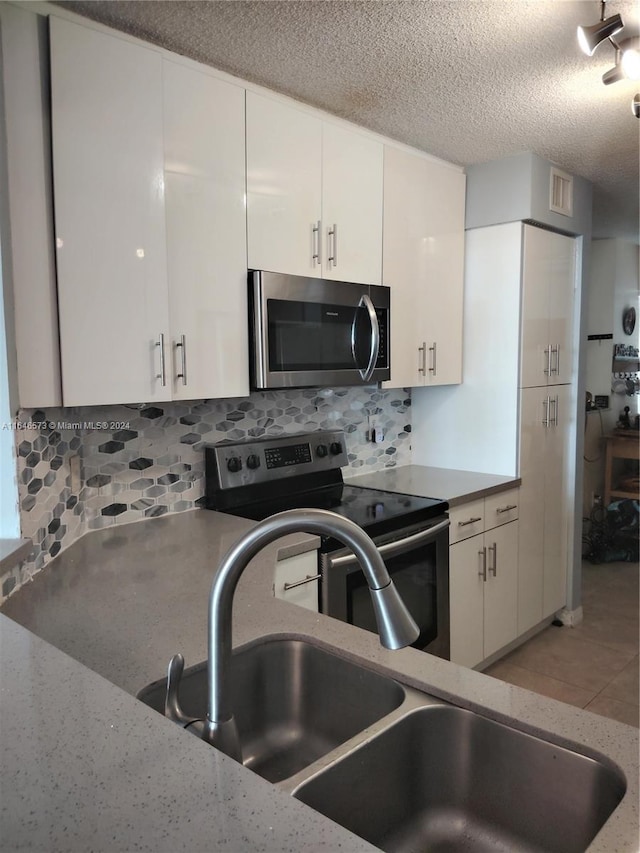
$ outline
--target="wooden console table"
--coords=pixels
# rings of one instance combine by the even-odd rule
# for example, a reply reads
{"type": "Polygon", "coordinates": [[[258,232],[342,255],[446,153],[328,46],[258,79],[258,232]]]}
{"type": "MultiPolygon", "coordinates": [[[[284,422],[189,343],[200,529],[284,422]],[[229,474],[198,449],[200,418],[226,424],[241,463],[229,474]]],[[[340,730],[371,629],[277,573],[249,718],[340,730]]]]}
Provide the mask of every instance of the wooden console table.
{"type": "Polygon", "coordinates": [[[614,430],[613,432],[605,436],[606,444],[605,480],[604,505],[608,506],[612,499],[638,499],[638,491],[621,490],[615,487],[613,481],[613,458],[629,459],[639,461],[640,455],[640,435],[637,430],[614,430]]]}

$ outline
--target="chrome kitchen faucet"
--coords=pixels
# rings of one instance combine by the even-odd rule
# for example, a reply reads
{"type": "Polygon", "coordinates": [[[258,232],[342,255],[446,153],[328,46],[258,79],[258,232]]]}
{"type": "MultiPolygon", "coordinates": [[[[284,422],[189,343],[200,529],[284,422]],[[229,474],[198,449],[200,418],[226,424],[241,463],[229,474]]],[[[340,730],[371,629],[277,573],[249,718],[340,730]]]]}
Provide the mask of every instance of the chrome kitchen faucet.
{"type": "Polygon", "coordinates": [[[238,581],[250,561],[264,547],[282,536],[299,532],[316,533],[331,536],[351,548],[359,562],[367,581],[373,604],[381,644],[388,649],[398,649],[411,644],[419,636],[419,630],[393,584],[378,550],[368,535],[355,523],[330,511],[315,509],[295,509],[273,515],[259,523],[244,535],[225,555],[212,584],[209,601],[208,634],[208,705],[206,721],[189,718],[182,710],[177,695],[184,664],[183,655],[175,655],[170,661],[165,708],[165,715],[184,726],[190,725],[205,741],[241,762],[242,753],[231,701],[230,678],[232,647],[232,612],[233,598],[238,581]]]}

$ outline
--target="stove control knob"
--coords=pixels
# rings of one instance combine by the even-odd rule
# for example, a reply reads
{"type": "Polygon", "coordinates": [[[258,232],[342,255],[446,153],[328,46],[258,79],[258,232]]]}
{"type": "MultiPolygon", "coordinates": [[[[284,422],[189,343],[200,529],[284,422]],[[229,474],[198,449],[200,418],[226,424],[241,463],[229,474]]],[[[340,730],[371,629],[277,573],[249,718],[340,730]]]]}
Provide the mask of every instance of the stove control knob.
{"type": "Polygon", "coordinates": [[[240,457],[230,457],[227,461],[227,468],[230,472],[235,473],[241,471],[242,467],[242,461],[240,457]]]}
{"type": "Polygon", "coordinates": [[[248,468],[254,470],[260,467],[260,457],[256,454],[252,454],[247,457],[246,463],[248,468]]]}
{"type": "Polygon", "coordinates": [[[341,443],[339,442],[332,442],[330,446],[330,450],[333,456],[334,455],[338,455],[343,452],[343,448],[341,443]]]}
{"type": "Polygon", "coordinates": [[[317,446],[316,451],[316,455],[321,458],[322,458],[326,457],[328,452],[327,447],[326,445],[322,444],[321,444],[317,446]]]}

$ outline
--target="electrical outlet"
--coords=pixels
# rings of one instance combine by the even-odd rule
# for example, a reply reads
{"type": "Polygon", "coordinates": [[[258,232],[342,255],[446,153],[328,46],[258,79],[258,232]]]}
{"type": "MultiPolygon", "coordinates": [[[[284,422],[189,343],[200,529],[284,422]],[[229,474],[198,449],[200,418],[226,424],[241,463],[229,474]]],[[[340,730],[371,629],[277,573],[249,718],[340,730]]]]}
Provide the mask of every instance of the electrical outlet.
{"type": "Polygon", "coordinates": [[[81,470],[81,458],[79,454],[74,454],[69,458],[70,476],[70,488],[73,495],[78,495],[82,487],[81,470]]]}

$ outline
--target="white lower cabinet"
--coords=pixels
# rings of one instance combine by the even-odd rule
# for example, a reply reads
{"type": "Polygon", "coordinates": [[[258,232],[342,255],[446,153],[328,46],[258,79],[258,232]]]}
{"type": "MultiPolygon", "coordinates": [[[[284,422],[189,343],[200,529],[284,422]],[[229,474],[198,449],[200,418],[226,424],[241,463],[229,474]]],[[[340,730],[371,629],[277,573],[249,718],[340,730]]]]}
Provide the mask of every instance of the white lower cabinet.
{"type": "Polygon", "coordinates": [[[314,550],[280,560],[276,564],[274,576],[273,591],[274,596],[318,613],[319,585],[317,551],[314,550]]]}
{"type": "Polygon", "coordinates": [[[450,583],[451,661],[472,668],[507,645],[517,637],[518,561],[518,490],[511,490],[485,499],[468,503],[451,510],[450,583]]]}
{"type": "Polygon", "coordinates": [[[520,492],[523,527],[519,548],[518,632],[523,633],[562,608],[567,602],[567,566],[571,519],[568,511],[570,482],[571,436],[575,429],[575,407],[572,403],[572,386],[561,385],[547,388],[529,388],[521,390],[521,441],[520,460],[522,483],[520,492]]]}

